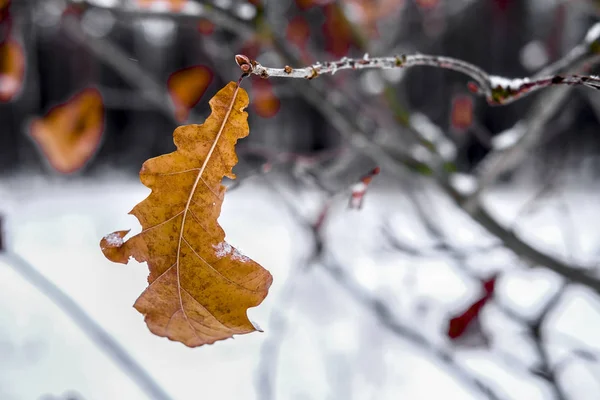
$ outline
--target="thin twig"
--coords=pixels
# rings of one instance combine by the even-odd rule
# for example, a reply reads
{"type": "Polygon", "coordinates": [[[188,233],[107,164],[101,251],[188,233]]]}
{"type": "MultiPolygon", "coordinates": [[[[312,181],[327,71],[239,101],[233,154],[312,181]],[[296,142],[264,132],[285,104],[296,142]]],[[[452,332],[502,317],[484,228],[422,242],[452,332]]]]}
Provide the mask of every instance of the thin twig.
{"type": "Polygon", "coordinates": [[[137,384],[140,389],[151,399],[158,400],[170,400],[171,398],[156,382],[142,366],[105,330],[86,313],[76,302],[58,287],[39,272],[23,258],[17,254],[10,251],[0,252],[0,259],[19,274],[60,308],[88,337],[97,347],[113,360],[116,365],[137,384]]]}
{"type": "Polygon", "coordinates": [[[333,74],[341,70],[380,69],[408,68],[418,66],[427,66],[457,71],[469,76],[476,81],[477,86],[470,85],[471,90],[479,94],[484,95],[490,105],[505,105],[545,87],[563,85],[573,86],[580,85],[600,90],[600,77],[594,76],[569,75],[563,76],[558,75],[536,78],[507,78],[489,74],[478,67],[465,61],[449,57],[419,54],[407,55],[398,55],[391,57],[376,57],[372,58],[366,53],[362,59],[356,59],[345,57],[337,61],[321,63],[319,62],[310,66],[301,68],[293,68],[289,66],[282,68],[273,68],[264,66],[257,61],[242,55],[237,55],[236,60],[242,71],[265,78],[276,77],[313,79],[325,74],[333,74]]]}
{"type": "Polygon", "coordinates": [[[538,317],[531,321],[524,318],[505,306],[505,305],[496,300],[495,303],[507,316],[516,321],[525,325],[534,343],[539,360],[539,369],[531,372],[547,381],[551,385],[554,395],[557,400],[566,400],[569,398],[560,384],[558,376],[558,367],[552,365],[547,349],[548,345],[544,337],[543,328],[551,311],[555,309],[556,306],[566,292],[567,284],[562,284],[561,286],[545,305],[538,317]]]}

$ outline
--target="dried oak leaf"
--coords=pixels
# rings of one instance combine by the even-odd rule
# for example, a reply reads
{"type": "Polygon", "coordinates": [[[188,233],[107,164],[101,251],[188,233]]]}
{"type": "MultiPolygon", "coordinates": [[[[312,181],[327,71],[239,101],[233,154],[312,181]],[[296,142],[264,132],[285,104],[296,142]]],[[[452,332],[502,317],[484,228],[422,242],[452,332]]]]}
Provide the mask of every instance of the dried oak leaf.
{"type": "Polygon", "coordinates": [[[104,108],[100,92],[93,88],[86,88],[71,98],[65,103],[52,108],[46,115],[33,121],[30,130],[31,137],[38,145],[46,157],[51,166],[61,173],[72,173],[83,167],[90,159],[98,148],[104,127],[104,108]]]}
{"type": "Polygon", "coordinates": [[[226,189],[221,183],[224,176],[235,178],[231,168],[238,162],[234,147],[238,139],[248,136],[247,113],[243,111],[249,102],[247,93],[232,81],[217,93],[210,101],[212,112],[203,125],[180,126],[174,132],[175,152],[150,159],[143,164],[140,174],[141,182],[152,190],[149,196],[130,211],[142,225],[142,232],[123,242],[128,231],[118,231],[104,237],[100,244],[104,255],[113,262],[127,263],[130,255],[140,262],[146,261],[150,270],[148,287],[135,302],[134,307],[145,316],[145,320],[151,332],[192,347],[199,346],[256,330],[246,315],[247,309],[259,305],[266,296],[272,281],[270,273],[224,241],[225,233],[217,221],[226,189]]]}

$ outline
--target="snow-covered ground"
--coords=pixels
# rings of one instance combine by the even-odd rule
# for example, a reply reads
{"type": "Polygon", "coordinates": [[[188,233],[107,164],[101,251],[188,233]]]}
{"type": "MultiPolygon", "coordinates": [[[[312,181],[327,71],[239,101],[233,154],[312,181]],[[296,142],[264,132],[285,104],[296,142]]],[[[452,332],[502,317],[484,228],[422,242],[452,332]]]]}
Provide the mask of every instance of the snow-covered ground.
{"type": "MultiPolygon", "coordinates": [[[[147,195],[147,189],[136,181],[113,177],[105,180],[53,180],[25,176],[0,182],[0,211],[8,215],[6,230],[10,247],[70,296],[136,359],[173,399],[263,399],[269,397],[279,399],[466,399],[479,397],[427,352],[385,329],[370,310],[366,309],[319,267],[304,268],[312,242],[271,189],[251,180],[226,196],[220,221],[230,242],[271,271],[275,279],[270,294],[261,306],[250,311],[250,317],[265,330],[194,349],[151,335],[132,303],[146,286],[147,268],[132,261],[126,266],[106,261],[98,246],[100,237],[115,230],[139,227],[128,211],[147,195]]],[[[482,274],[497,270],[510,271],[500,280],[497,295],[501,303],[525,315],[535,315],[559,284],[559,278],[545,271],[524,269],[509,252],[499,249],[467,258],[461,266],[439,253],[417,258],[386,251],[380,227],[387,220],[397,235],[413,245],[422,246],[429,242],[402,193],[380,180],[369,192],[362,211],[347,211],[344,201],[334,209],[326,231],[332,251],[340,265],[364,288],[389,303],[397,318],[423,334],[435,345],[449,346],[442,333],[447,316],[463,308],[478,295],[478,284],[468,278],[463,268],[482,274]]],[[[66,396],[71,392],[86,400],[145,399],[149,397],[58,308],[5,263],[0,263],[0,400],[25,400],[66,396]]],[[[533,347],[524,340],[519,327],[491,304],[482,314],[484,329],[492,333],[492,350],[460,350],[457,358],[462,365],[494,387],[500,398],[539,400],[552,398],[542,379],[533,379],[515,359],[529,363],[536,359],[533,347]]],[[[568,219],[557,218],[559,208],[547,204],[544,212],[534,214],[519,232],[547,251],[588,263],[598,260],[600,235],[595,225],[600,213],[591,192],[573,191],[568,219]]],[[[565,295],[552,317],[549,337],[556,360],[569,348],[587,345],[600,349],[600,302],[589,290],[574,288],[565,295]]],[[[437,202],[431,212],[442,221],[450,240],[461,246],[484,246],[492,240],[447,204],[437,202]]],[[[600,391],[600,368],[594,362],[565,364],[562,384],[578,400],[596,400],[600,391]]],[[[491,208],[504,222],[513,218],[524,197],[496,192],[491,208]]]]}

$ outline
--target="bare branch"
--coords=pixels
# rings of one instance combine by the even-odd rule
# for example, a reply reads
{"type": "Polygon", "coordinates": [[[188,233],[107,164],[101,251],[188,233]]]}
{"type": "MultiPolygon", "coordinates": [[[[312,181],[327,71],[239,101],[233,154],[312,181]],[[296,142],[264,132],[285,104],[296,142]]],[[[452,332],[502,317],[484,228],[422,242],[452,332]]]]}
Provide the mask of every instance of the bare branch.
{"type": "Polygon", "coordinates": [[[449,57],[419,54],[409,55],[398,55],[391,57],[380,57],[370,58],[367,53],[362,59],[356,59],[345,57],[337,61],[321,63],[320,62],[304,68],[293,68],[289,66],[282,68],[273,68],[264,66],[257,61],[249,59],[246,55],[238,55],[234,58],[244,73],[254,74],[264,78],[276,77],[313,79],[325,74],[334,74],[339,70],[382,69],[407,68],[418,66],[427,66],[457,71],[469,76],[476,81],[477,85],[470,85],[471,90],[485,96],[490,105],[503,105],[508,104],[526,95],[545,87],[563,85],[573,86],[580,85],[600,90],[600,77],[575,75],[562,76],[558,75],[538,78],[506,78],[489,74],[478,67],[465,61],[449,57]]]}

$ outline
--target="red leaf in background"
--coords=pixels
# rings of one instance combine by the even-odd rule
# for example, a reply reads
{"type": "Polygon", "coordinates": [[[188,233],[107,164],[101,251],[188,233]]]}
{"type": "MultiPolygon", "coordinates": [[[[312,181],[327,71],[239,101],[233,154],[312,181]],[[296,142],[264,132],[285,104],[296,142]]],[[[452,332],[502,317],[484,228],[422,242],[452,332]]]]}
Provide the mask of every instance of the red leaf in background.
{"type": "Polygon", "coordinates": [[[511,0],[494,0],[494,2],[498,7],[501,11],[506,11],[508,7],[511,0]]]}
{"type": "Polygon", "coordinates": [[[263,118],[270,118],[277,114],[280,108],[280,101],[274,93],[272,85],[270,81],[260,78],[252,79],[252,98],[251,105],[256,113],[263,118]]]}
{"type": "Polygon", "coordinates": [[[23,84],[25,68],[25,58],[23,50],[20,44],[14,40],[10,39],[0,44],[0,102],[7,102],[12,100],[20,91],[23,84]]]}
{"type": "Polygon", "coordinates": [[[191,109],[199,102],[213,78],[213,73],[207,66],[193,66],[174,72],[169,78],[167,84],[169,93],[176,107],[175,116],[179,122],[184,122],[187,118],[191,109]]]}
{"type": "Polygon", "coordinates": [[[261,49],[261,45],[259,41],[255,38],[251,38],[243,43],[239,51],[239,54],[241,54],[245,55],[251,59],[257,59],[261,49]]]}
{"type": "Polygon", "coordinates": [[[87,88],[75,95],[65,103],[52,108],[44,117],[32,121],[30,135],[40,148],[53,168],[62,173],[71,173],[83,167],[97,149],[104,127],[104,109],[101,96],[98,90],[91,88],[87,88]]]}
{"type": "Polygon", "coordinates": [[[214,32],[215,28],[215,24],[211,21],[205,18],[201,18],[198,23],[197,28],[199,32],[203,35],[209,36],[210,35],[214,32]]]}
{"type": "Polygon", "coordinates": [[[286,38],[289,42],[294,44],[300,49],[302,53],[306,53],[306,48],[310,35],[310,29],[309,25],[304,17],[299,15],[291,19],[288,24],[286,30],[286,38]]]}
{"type": "Polygon", "coordinates": [[[473,99],[467,95],[461,94],[456,96],[452,99],[451,114],[451,125],[453,129],[460,131],[464,131],[470,128],[473,123],[473,114],[474,108],[473,99]]]}
{"type": "Polygon", "coordinates": [[[404,0],[381,0],[377,1],[367,0],[344,0],[344,5],[352,10],[353,18],[357,24],[358,24],[368,33],[370,37],[378,37],[379,35],[377,25],[379,21],[398,17],[398,12],[404,5],[404,0]]]}
{"type": "Polygon", "coordinates": [[[433,9],[438,6],[439,0],[417,0],[417,5],[421,8],[426,10],[430,10],[433,9]]]}
{"type": "Polygon", "coordinates": [[[380,168],[376,167],[371,171],[367,174],[362,177],[359,182],[358,182],[351,187],[351,191],[352,191],[348,207],[352,209],[361,209],[364,201],[364,197],[371,182],[374,176],[378,175],[380,172],[380,168]]]}
{"type": "Polygon", "coordinates": [[[487,281],[481,282],[484,290],[484,295],[478,300],[469,306],[464,312],[450,320],[447,333],[450,339],[455,340],[463,336],[470,326],[475,322],[484,306],[492,297],[494,292],[497,275],[495,275],[487,281]]]}
{"type": "Polygon", "coordinates": [[[332,54],[335,57],[341,57],[346,55],[353,43],[351,30],[343,14],[343,11],[335,4],[328,4],[323,7],[323,10],[326,18],[322,28],[325,39],[325,50],[332,54]]]}

